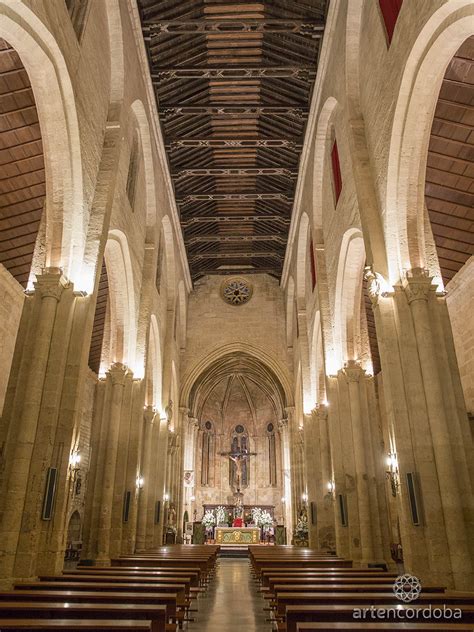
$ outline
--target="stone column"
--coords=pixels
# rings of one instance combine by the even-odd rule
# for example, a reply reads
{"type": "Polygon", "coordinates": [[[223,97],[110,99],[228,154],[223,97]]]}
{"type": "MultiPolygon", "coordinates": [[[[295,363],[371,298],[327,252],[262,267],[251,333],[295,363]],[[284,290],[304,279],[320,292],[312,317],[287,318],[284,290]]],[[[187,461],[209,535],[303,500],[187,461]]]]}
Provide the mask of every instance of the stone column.
{"type": "Polygon", "coordinates": [[[102,494],[101,505],[99,513],[97,543],[97,565],[110,565],[110,537],[115,476],[117,460],[118,441],[122,402],[126,376],[128,371],[127,367],[121,363],[115,363],[107,373],[112,385],[110,408],[107,415],[107,450],[105,454],[104,468],[102,484],[102,494]]]}
{"type": "Polygon", "coordinates": [[[148,507],[152,502],[150,494],[152,488],[151,473],[151,463],[153,443],[152,441],[153,431],[153,422],[155,415],[152,406],[146,406],[143,416],[143,426],[144,426],[142,451],[141,470],[139,473],[139,477],[143,478],[143,487],[138,489],[138,503],[137,526],[136,549],[137,552],[145,551],[147,547],[146,542],[147,537],[148,507]]]}
{"type": "Polygon", "coordinates": [[[340,409],[338,386],[338,376],[329,376],[327,380],[327,394],[330,405],[328,411],[328,428],[333,472],[332,479],[334,483],[335,521],[336,546],[337,554],[342,557],[351,558],[351,535],[348,524],[344,525],[342,523],[339,496],[346,498],[349,507],[349,496],[353,488],[352,482],[353,478],[350,474],[346,476],[346,469],[352,466],[350,453],[347,453],[343,444],[343,438],[345,434],[341,418],[344,413],[340,409]]]}
{"type": "MultiPolygon", "coordinates": [[[[316,451],[315,457],[319,462],[319,478],[316,491],[317,523],[316,525],[318,546],[321,550],[328,551],[336,550],[335,529],[334,495],[327,485],[333,482],[333,476],[330,461],[330,453],[328,431],[328,416],[327,407],[323,405],[318,405],[311,413],[314,428],[316,451]]],[[[307,475],[311,478],[311,472],[307,475]]]]}
{"type": "Polygon", "coordinates": [[[396,453],[400,486],[396,496],[401,537],[406,570],[417,575],[424,581],[437,582],[460,589],[472,588],[472,539],[467,536],[473,531],[472,512],[472,486],[468,471],[472,464],[472,441],[458,383],[459,377],[454,354],[451,331],[448,322],[444,297],[437,295],[428,275],[421,270],[413,270],[408,274],[403,286],[397,286],[391,291],[383,291],[384,284],[381,276],[368,268],[366,275],[374,312],[382,364],[386,417],[396,453]],[[418,496],[419,522],[415,524],[412,518],[407,482],[407,472],[413,475],[418,496]]]}
{"type": "Polygon", "coordinates": [[[121,555],[129,555],[135,552],[136,544],[139,491],[137,488],[137,476],[139,476],[142,470],[142,447],[144,440],[143,433],[144,429],[140,421],[143,416],[144,385],[144,380],[137,380],[133,379],[132,402],[132,408],[130,420],[130,427],[127,458],[126,465],[126,481],[122,496],[121,510],[123,516],[123,501],[125,493],[130,492],[130,502],[128,522],[122,524],[122,532],[121,555]]]}
{"type": "Polygon", "coordinates": [[[282,456],[282,474],[283,478],[282,485],[283,496],[285,499],[284,513],[285,517],[285,524],[287,532],[287,543],[290,543],[292,537],[293,527],[292,489],[292,483],[291,479],[292,475],[291,466],[290,445],[290,441],[288,425],[288,419],[284,418],[278,422],[278,428],[281,436],[282,456]]]}
{"type": "MultiPolygon", "coordinates": [[[[45,404],[43,391],[53,352],[58,352],[57,361],[60,372],[64,367],[64,349],[51,348],[57,310],[65,289],[69,287],[70,301],[72,297],[72,289],[59,268],[45,268],[35,283],[35,296],[26,301],[16,349],[2,423],[10,429],[2,455],[2,517],[0,526],[2,535],[0,547],[0,585],[7,586],[13,576],[28,577],[34,575],[40,525],[39,521],[47,470],[51,453],[51,442],[46,453],[42,448],[48,448],[48,444],[34,452],[34,445],[47,437],[54,442],[54,430],[57,420],[60,393],[53,394],[53,400],[47,404],[50,408],[45,418],[44,434],[37,434],[41,411],[45,404]],[[14,370],[16,370],[16,390],[11,389],[14,370]],[[22,533],[31,541],[21,543],[22,533]],[[32,504],[25,513],[27,497],[32,504]],[[36,474],[32,479],[30,474],[32,466],[36,474]]],[[[67,320],[61,324],[67,331],[67,320]]]]}
{"type": "Polygon", "coordinates": [[[156,460],[157,466],[155,489],[155,502],[160,502],[160,517],[159,522],[155,524],[154,535],[154,546],[155,548],[161,545],[163,538],[163,531],[165,516],[165,505],[164,498],[166,482],[166,473],[168,468],[167,455],[167,444],[168,432],[167,421],[165,417],[159,418],[159,425],[155,423],[159,432],[158,436],[156,460]]]}
{"type": "MultiPolygon", "coordinates": [[[[361,550],[360,563],[364,565],[370,562],[374,562],[376,557],[374,543],[373,522],[379,518],[371,513],[370,492],[369,488],[370,484],[367,461],[367,456],[369,436],[365,431],[362,415],[360,396],[361,383],[365,374],[359,364],[353,361],[349,361],[343,372],[348,385],[348,389],[350,412],[350,422],[352,430],[352,445],[354,456],[355,487],[360,538],[360,544],[361,550]]],[[[355,517],[353,512],[351,519],[355,517]]]]}

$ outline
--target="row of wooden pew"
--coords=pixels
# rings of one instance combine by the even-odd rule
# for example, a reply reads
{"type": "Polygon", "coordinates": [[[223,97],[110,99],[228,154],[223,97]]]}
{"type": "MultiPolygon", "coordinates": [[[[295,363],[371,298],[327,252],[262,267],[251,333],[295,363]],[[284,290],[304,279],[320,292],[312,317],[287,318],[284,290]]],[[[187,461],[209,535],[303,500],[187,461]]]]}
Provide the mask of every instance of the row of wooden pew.
{"type": "Polygon", "coordinates": [[[55,630],[98,632],[106,631],[171,632],[183,627],[184,622],[192,619],[192,604],[199,594],[205,590],[214,576],[219,546],[192,546],[174,545],[161,547],[151,553],[117,558],[111,561],[111,566],[104,567],[79,565],[76,570],[65,571],[59,576],[42,576],[32,581],[17,582],[11,591],[0,592],[0,630],[35,630],[43,632],[55,630]]]}
{"type": "Polygon", "coordinates": [[[288,546],[249,547],[251,569],[264,597],[268,601],[270,616],[278,632],[300,632],[314,630],[350,630],[354,631],[401,630],[423,631],[432,629],[436,632],[474,630],[474,593],[447,591],[444,586],[424,585],[418,598],[410,603],[405,603],[397,598],[393,590],[394,581],[399,574],[378,568],[354,568],[351,561],[320,553],[314,550],[288,546]],[[460,618],[453,618],[461,612],[460,618]]]}

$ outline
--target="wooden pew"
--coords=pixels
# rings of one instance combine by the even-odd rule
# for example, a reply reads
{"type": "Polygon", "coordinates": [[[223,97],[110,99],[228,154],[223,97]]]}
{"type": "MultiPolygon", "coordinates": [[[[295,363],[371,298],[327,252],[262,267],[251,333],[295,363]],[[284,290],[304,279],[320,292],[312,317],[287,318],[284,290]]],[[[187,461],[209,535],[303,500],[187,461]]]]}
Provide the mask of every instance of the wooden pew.
{"type": "Polygon", "coordinates": [[[199,585],[200,572],[197,568],[193,568],[178,570],[174,569],[164,570],[145,569],[138,567],[126,568],[128,567],[85,567],[79,569],[63,571],[63,576],[99,574],[105,576],[110,576],[114,575],[118,576],[141,577],[149,577],[154,579],[163,577],[188,578],[191,580],[191,586],[195,587],[199,585]]]}
{"type": "MultiPolygon", "coordinates": [[[[328,622],[332,623],[337,622],[362,622],[366,626],[358,629],[371,630],[368,626],[373,620],[369,617],[365,620],[360,620],[354,619],[354,607],[360,607],[349,604],[332,604],[330,605],[297,605],[287,606],[286,611],[286,624],[279,624],[277,629],[289,632],[297,632],[297,623],[302,622],[328,622]]],[[[408,609],[421,610],[426,609],[427,604],[414,603],[405,605],[399,602],[396,605],[387,600],[388,602],[377,604],[377,608],[404,610],[408,609]]],[[[458,622],[474,624],[474,605],[462,605],[462,619],[458,622]]],[[[442,619],[425,620],[427,622],[440,624],[444,620],[442,619]]],[[[397,619],[386,617],[387,621],[398,624],[397,619]]],[[[442,626],[438,628],[439,632],[445,632],[442,626]]],[[[449,619],[448,623],[453,623],[449,619]]]]}
{"type": "Polygon", "coordinates": [[[166,622],[166,606],[147,604],[143,605],[129,604],[103,604],[62,602],[58,603],[42,602],[22,602],[13,601],[0,603],[0,618],[5,619],[11,618],[34,619],[50,619],[55,618],[63,620],[65,614],[74,619],[84,618],[88,620],[95,619],[117,620],[126,619],[138,620],[143,619],[151,622],[151,632],[165,632],[166,622]]]}
{"type": "Polygon", "coordinates": [[[34,590],[38,591],[61,590],[66,590],[82,592],[109,592],[130,593],[136,592],[149,593],[160,593],[167,592],[176,594],[178,606],[187,606],[185,587],[180,584],[148,584],[126,583],[71,582],[67,581],[54,581],[50,582],[42,581],[16,583],[14,586],[15,590],[34,590]]]}
{"type": "Polygon", "coordinates": [[[325,631],[328,632],[332,630],[343,630],[346,632],[361,632],[362,630],[372,632],[382,632],[386,631],[401,632],[453,632],[472,631],[474,627],[470,624],[460,623],[449,623],[445,622],[439,623],[410,622],[404,623],[385,623],[381,622],[377,623],[370,623],[366,622],[360,623],[355,622],[315,623],[310,623],[306,622],[297,624],[297,632],[325,631]]]}
{"type": "Polygon", "coordinates": [[[167,620],[175,620],[177,613],[177,593],[141,593],[131,592],[127,593],[125,598],[124,593],[116,592],[87,592],[67,590],[47,590],[43,591],[35,590],[13,590],[15,591],[0,592],[0,605],[4,602],[21,601],[36,602],[97,603],[123,604],[125,599],[127,603],[134,604],[149,604],[162,605],[166,607],[166,612],[167,620]]]}
{"type": "Polygon", "coordinates": [[[21,618],[19,619],[0,619],[0,630],[4,631],[8,630],[13,632],[17,631],[32,630],[40,632],[56,632],[61,630],[65,632],[153,632],[150,621],[120,620],[122,621],[108,620],[91,620],[83,619],[79,620],[67,619],[55,619],[33,620],[21,618]]]}
{"type": "Polygon", "coordinates": [[[355,578],[365,578],[369,579],[384,578],[395,580],[398,575],[397,573],[389,573],[379,570],[375,571],[371,569],[341,569],[329,570],[319,569],[313,570],[291,569],[286,570],[287,569],[262,569],[261,576],[261,581],[263,586],[269,586],[269,578],[293,578],[311,581],[313,580],[340,578],[345,580],[355,578]]]}
{"type": "MultiPolygon", "coordinates": [[[[393,607],[401,603],[391,590],[386,592],[344,593],[306,592],[276,593],[277,611],[279,615],[285,615],[287,608],[291,606],[329,604],[333,605],[344,604],[350,604],[361,608],[381,604],[389,604],[393,607]]],[[[432,604],[437,606],[440,604],[454,605],[459,608],[462,604],[470,605],[474,604],[474,593],[448,592],[443,593],[421,593],[417,599],[415,604],[432,604]]]]}

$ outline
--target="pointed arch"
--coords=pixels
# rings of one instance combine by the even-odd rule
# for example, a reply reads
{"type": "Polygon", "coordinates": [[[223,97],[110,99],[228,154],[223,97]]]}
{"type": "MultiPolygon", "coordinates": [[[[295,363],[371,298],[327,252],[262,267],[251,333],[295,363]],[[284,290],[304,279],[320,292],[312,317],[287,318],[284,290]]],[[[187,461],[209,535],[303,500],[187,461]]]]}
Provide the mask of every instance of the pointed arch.
{"type": "Polygon", "coordinates": [[[109,231],[109,236],[105,250],[105,257],[109,288],[109,303],[107,307],[108,314],[106,327],[108,340],[104,342],[102,349],[101,368],[102,374],[112,362],[122,362],[133,370],[135,362],[136,340],[137,332],[134,287],[132,268],[127,239],[124,233],[116,229],[109,231]]]}
{"type": "Polygon", "coordinates": [[[334,310],[334,339],[340,368],[349,360],[360,360],[361,346],[360,323],[360,314],[362,295],[363,272],[365,263],[365,252],[364,243],[361,231],[355,227],[347,230],[342,239],[338,264],[334,310]]]}
{"type": "MultiPolygon", "coordinates": [[[[398,283],[408,269],[426,267],[426,255],[424,221],[424,196],[428,147],[433,117],[440,88],[448,63],[463,42],[474,33],[474,4],[469,0],[455,0],[440,7],[427,22],[418,37],[408,57],[398,93],[391,133],[385,201],[385,231],[389,263],[389,276],[391,284],[398,283]]],[[[441,276],[438,269],[437,280],[441,285],[441,276]]]]}
{"type": "MultiPolygon", "coordinates": [[[[36,103],[41,128],[44,151],[46,183],[45,230],[46,265],[61,267],[68,278],[80,289],[80,276],[85,244],[88,216],[83,197],[83,185],[79,128],[73,88],[65,60],[53,36],[31,10],[23,3],[11,3],[0,0],[0,38],[5,39],[17,51],[30,79],[36,103]]],[[[32,275],[40,270],[32,269],[32,275]]]]}

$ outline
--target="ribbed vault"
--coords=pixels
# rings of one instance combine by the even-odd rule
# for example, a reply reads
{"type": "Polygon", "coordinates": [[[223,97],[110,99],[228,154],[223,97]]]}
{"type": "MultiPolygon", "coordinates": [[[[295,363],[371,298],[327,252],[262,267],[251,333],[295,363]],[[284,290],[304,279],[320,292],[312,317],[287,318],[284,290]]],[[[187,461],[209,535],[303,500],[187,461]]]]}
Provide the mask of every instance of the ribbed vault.
{"type": "Polygon", "coordinates": [[[193,416],[199,418],[203,407],[213,389],[222,381],[227,381],[227,390],[229,390],[233,382],[237,380],[244,384],[248,382],[252,383],[262,390],[271,402],[277,419],[285,416],[286,399],[283,387],[274,372],[266,365],[256,358],[244,353],[231,353],[223,356],[213,363],[199,375],[191,389],[189,399],[189,408],[193,416]]]}

